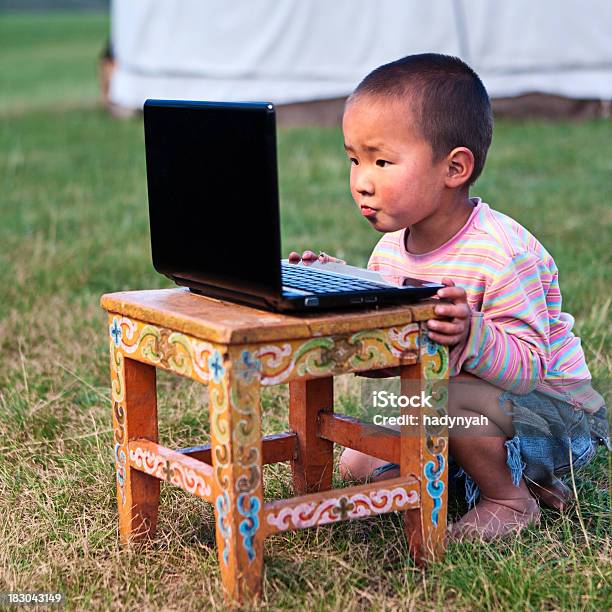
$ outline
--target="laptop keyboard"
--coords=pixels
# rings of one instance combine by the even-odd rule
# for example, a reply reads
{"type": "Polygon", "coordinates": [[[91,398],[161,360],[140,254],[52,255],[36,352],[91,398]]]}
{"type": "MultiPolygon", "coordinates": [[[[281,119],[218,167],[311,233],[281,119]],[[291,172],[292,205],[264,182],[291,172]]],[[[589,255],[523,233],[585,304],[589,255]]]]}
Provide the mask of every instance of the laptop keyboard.
{"type": "Polygon", "coordinates": [[[355,278],[343,277],[303,266],[299,266],[283,262],[281,267],[282,275],[282,285],[315,293],[335,293],[385,289],[389,289],[388,285],[367,281],[355,278]]]}

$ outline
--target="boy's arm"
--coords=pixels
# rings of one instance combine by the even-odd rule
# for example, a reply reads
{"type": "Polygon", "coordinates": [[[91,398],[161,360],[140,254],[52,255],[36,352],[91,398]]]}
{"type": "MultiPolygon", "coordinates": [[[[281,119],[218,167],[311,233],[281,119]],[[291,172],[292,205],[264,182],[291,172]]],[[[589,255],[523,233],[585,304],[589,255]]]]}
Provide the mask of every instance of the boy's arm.
{"type": "Polygon", "coordinates": [[[556,282],[556,275],[544,266],[528,252],[516,256],[498,273],[485,291],[481,312],[473,312],[469,335],[465,343],[455,346],[451,352],[451,376],[458,374],[462,369],[502,388],[525,394],[535,389],[537,383],[545,378],[550,355],[549,330],[549,314],[546,299],[546,294],[552,282],[556,282]]]}

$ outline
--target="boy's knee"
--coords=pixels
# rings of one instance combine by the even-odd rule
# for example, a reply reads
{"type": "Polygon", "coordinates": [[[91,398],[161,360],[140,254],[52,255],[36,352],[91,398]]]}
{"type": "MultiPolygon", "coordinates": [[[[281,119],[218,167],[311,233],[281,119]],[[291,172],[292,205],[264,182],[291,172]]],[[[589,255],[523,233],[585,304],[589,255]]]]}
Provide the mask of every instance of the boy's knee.
{"type": "Polygon", "coordinates": [[[449,379],[448,410],[451,415],[456,411],[467,410],[479,412],[486,407],[493,401],[497,400],[501,390],[490,383],[486,381],[468,373],[461,372],[460,374],[449,379]]]}
{"type": "Polygon", "coordinates": [[[475,392],[478,379],[472,375],[466,374],[461,374],[449,380],[448,403],[447,408],[449,414],[453,416],[467,409],[473,410],[475,407],[476,394],[475,392]]]}

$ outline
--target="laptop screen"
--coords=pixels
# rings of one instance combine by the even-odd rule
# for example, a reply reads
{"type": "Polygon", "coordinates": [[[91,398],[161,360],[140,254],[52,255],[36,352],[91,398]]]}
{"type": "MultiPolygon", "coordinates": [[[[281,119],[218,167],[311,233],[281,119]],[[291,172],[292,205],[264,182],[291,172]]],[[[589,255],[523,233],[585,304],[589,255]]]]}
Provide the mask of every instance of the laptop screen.
{"type": "Polygon", "coordinates": [[[144,112],[147,176],[153,261],[156,271],[187,283],[201,283],[234,289],[266,296],[280,293],[280,237],[276,155],[275,114],[272,106],[264,103],[226,103],[146,100],[144,112]]]}

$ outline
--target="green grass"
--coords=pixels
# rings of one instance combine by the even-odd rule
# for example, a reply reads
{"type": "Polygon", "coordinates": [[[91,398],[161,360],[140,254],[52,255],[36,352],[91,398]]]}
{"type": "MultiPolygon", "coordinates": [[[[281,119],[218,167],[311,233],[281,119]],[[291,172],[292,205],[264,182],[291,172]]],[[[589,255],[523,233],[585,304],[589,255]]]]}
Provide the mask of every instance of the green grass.
{"type": "Polygon", "coordinates": [[[64,105],[70,108],[83,105],[92,106],[98,98],[98,88],[96,80],[97,67],[96,60],[106,43],[108,35],[108,17],[95,13],[72,13],[55,12],[47,14],[0,14],[0,115],[9,114],[47,107],[51,104],[64,105]]]}
{"type": "MultiPolygon", "coordinates": [[[[106,37],[107,18],[89,15],[1,16],[0,83],[11,85],[0,89],[0,264],[4,277],[0,309],[0,590],[64,591],[69,609],[198,609],[222,606],[211,507],[176,490],[163,488],[158,540],[127,551],[117,544],[105,318],[97,303],[103,292],[170,286],[150,265],[141,120],[114,121],[92,104],[96,97],[95,58],[106,37]]],[[[608,475],[610,459],[601,451],[596,461],[578,475],[579,506],[587,531],[582,531],[576,508],[560,516],[546,511],[541,529],[531,529],[515,540],[488,545],[452,544],[444,561],[422,573],[410,563],[398,515],[277,536],[265,541],[264,605],[274,608],[339,609],[540,609],[597,610],[609,608],[611,593],[608,475]]],[[[553,254],[560,270],[565,309],[573,314],[592,372],[609,400],[610,350],[610,179],[612,168],[612,123],[603,121],[582,123],[498,122],[487,169],[473,192],[526,225],[553,254]]],[[[317,248],[342,255],[352,263],[364,264],[378,237],[358,215],[348,193],[348,167],[338,129],[308,128],[280,132],[281,185],[284,219],[284,249],[317,248]]],[[[200,386],[161,373],[159,380],[161,441],[170,446],[186,446],[208,440],[205,395],[200,386]]],[[[265,433],[287,429],[287,388],[279,387],[264,390],[265,433]]],[[[286,466],[266,467],[266,495],[290,495],[290,479],[286,466]]],[[[348,405],[355,392],[354,378],[337,379],[338,403],[348,405]]]]}

